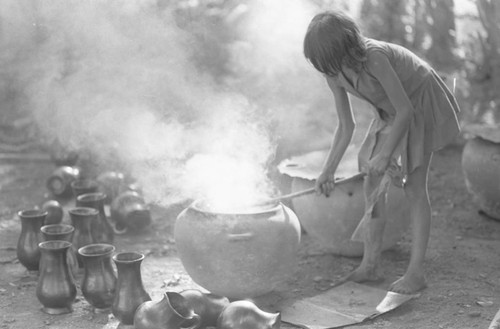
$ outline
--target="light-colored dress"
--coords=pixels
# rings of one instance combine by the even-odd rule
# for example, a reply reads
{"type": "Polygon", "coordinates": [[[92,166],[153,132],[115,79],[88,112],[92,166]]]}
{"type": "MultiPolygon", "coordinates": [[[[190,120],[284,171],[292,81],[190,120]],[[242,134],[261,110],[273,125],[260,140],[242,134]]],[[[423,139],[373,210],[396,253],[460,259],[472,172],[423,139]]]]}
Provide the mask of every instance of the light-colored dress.
{"type": "Polygon", "coordinates": [[[459,108],[455,97],[435,71],[424,61],[404,47],[389,43],[366,38],[368,63],[358,74],[351,70],[339,74],[338,78],[342,86],[350,93],[371,103],[375,109],[376,115],[371,124],[360,150],[358,158],[360,167],[375,154],[386,136],[394,119],[396,112],[381,84],[370,72],[370,55],[376,52],[380,52],[386,56],[400,80],[414,108],[413,117],[408,131],[396,149],[394,156],[401,157],[401,163],[404,174],[411,172],[423,163],[425,153],[438,150],[453,141],[460,131],[457,115],[459,108]]]}

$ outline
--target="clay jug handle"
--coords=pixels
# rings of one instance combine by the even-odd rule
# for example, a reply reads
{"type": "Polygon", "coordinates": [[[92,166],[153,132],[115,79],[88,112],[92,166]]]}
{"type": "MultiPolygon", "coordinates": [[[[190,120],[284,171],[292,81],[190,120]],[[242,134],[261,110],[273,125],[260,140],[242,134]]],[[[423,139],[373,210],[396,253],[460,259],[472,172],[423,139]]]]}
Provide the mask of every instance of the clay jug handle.
{"type": "Polygon", "coordinates": [[[200,328],[201,324],[201,317],[197,314],[195,312],[190,320],[194,322],[192,326],[186,327],[182,327],[182,329],[196,329],[200,328]]]}

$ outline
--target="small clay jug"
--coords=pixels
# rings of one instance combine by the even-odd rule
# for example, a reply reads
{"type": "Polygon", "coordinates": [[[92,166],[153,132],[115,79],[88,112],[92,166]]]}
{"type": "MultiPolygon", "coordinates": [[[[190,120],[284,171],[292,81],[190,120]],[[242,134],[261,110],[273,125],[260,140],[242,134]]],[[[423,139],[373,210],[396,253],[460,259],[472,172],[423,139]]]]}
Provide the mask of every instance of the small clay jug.
{"type": "Polygon", "coordinates": [[[38,246],[43,239],[40,229],[43,225],[48,212],[46,211],[34,209],[22,210],[17,213],[21,221],[21,233],[18,239],[17,246],[17,257],[20,263],[30,271],[37,271],[39,268],[39,264],[41,256],[41,253],[38,246]]]}
{"type": "Polygon", "coordinates": [[[96,312],[105,312],[110,310],[113,303],[117,280],[112,266],[111,259],[113,253],[115,249],[114,245],[106,244],[92,244],[79,248],[78,253],[82,258],[84,265],[84,275],[81,284],[81,288],[83,296],[96,312]]]}
{"type": "MultiPolygon", "coordinates": [[[[190,308],[192,308],[194,312],[200,316],[201,327],[215,327],[217,323],[217,320],[223,309],[230,303],[229,298],[210,293],[205,293],[197,289],[188,289],[180,292],[180,294],[184,297],[190,308]]],[[[186,321],[185,325],[193,325],[192,321],[186,321]]]]}
{"type": "Polygon", "coordinates": [[[111,202],[110,209],[111,220],[113,221],[117,230],[121,231],[125,230],[134,232],[142,230],[151,223],[151,216],[150,211],[143,197],[137,191],[126,191],[121,193],[111,202]]]}
{"type": "Polygon", "coordinates": [[[67,263],[67,250],[71,247],[71,243],[66,241],[55,240],[42,242],[39,245],[42,255],[42,261],[43,265],[40,272],[37,284],[36,292],[36,296],[43,306],[42,310],[46,313],[51,314],[62,314],[72,312],[72,304],[76,297],[77,291],[74,280],[67,263]]]}
{"type": "MultiPolygon", "coordinates": [[[[66,241],[71,243],[73,240],[74,228],[72,225],[64,224],[52,224],[42,226],[40,230],[41,230],[43,237],[45,241],[52,241],[57,240],[66,241]]],[[[72,273],[75,278],[79,271],[79,267],[77,257],[73,247],[71,246],[67,252],[67,263],[71,273],[72,273]]]]}
{"type": "Polygon", "coordinates": [[[72,194],[71,183],[76,180],[80,179],[80,170],[78,167],[63,166],[56,168],[47,180],[46,185],[48,189],[54,196],[59,197],[67,197],[72,194]]]}
{"type": "Polygon", "coordinates": [[[112,306],[112,313],[123,325],[132,325],[134,320],[134,315],[138,306],[147,301],[152,300],[143,285],[140,267],[145,257],[143,254],[136,252],[122,252],[114,255],[112,258],[116,266],[117,272],[117,283],[115,295],[112,306]]]}
{"type": "Polygon", "coordinates": [[[98,218],[92,222],[91,229],[92,235],[96,243],[105,243],[112,244],[114,239],[114,233],[112,228],[108,221],[104,208],[104,201],[106,197],[104,193],[96,192],[94,193],[87,193],[80,195],[76,198],[76,205],[80,207],[89,207],[98,210],[98,218]]]}
{"type": "Polygon", "coordinates": [[[97,181],[91,179],[85,178],[81,178],[77,180],[76,180],[71,183],[71,187],[73,192],[74,197],[76,198],[80,195],[88,193],[93,193],[98,192],[99,185],[98,185],[97,181]]]}
{"type": "Polygon", "coordinates": [[[281,313],[269,313],[264,311],[259,308],[252,302],[248,300],[239,300],[231,303],[223,310],[217,322],[217,329],[239,329],[243,328],[262,329],[279,329],[281,325],[281,313]]]}
{"type": "Polygon", "coordinates": [[[194,329],[201,327],[200,316],[195,313],[183,296],[176,292],[166,292],[161,301],[149,301],[145,302],[138,307],[135,313],[134,320],[134,329],[155,329],[160,328],[177,329],[181,328],[194,329]]]}
{"type": "MultiPolygon", "coordinates": [[[[91,233],[91,223],[98,219],[98,212],[96,209],[87,207],[76,207],[69,210],[69,214],[71,219],[72,225],[75,229],[73,236],[72,243],[75,250],[78,251],[78,249],[87,245],[95,243],[95,241],[91,233]]],[[[83,268],[83,260],[81,256],[77,254],[78,263],[80,268],[83,268]]]]}

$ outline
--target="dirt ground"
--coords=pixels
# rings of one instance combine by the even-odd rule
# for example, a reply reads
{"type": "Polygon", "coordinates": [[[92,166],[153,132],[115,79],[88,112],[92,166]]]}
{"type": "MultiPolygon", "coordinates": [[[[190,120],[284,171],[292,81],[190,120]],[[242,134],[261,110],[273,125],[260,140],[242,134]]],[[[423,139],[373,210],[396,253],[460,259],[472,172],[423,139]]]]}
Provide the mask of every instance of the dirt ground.
{"type": "MultiPolygon", "coordinates": [[[[426,261],[429,286],[418,299],[412,300],[397,309],[361,324],[349,328],[429,328],[487,328],[500,306],[500,277],[499,272],[500,222],[481,215],[466,189],[461,168],[461,145],[455,145],[438,152],[433,159],[430,177],[430,193],[433,209],[432,233],[426,261]]],[[[16,245],[20,230],[20,222],[16,214],[18,210],[39,205],[48,198],[45,181],[55,167],[51,162],[0,162],[0,328],[18,329],[25,328],[61,328],[72,329],[115,328],[118,324],[111,314],[95,314],[79,292],[72,314],[53,316],[43,313],[35,294],[37,275],[26,271],[16,258],[16,245]]],[[[127,250],[141,251],[147,255],[142,265],[143,282],[154,301],[160,299],[165,290],[180,291],[184,289],[198,287],[185,272],[176,254],[175,245],[172,234],[176,216],[183,208],[179,206],[166,209],[152,208],[154,223],[146,232],[116,237],[116,251],[127,250]]],[[[338,277],[355,268],[360,259],[340,257],[325,252],[305,233],[302,238],[296,272],[277,292],[255,299],[259,306],[268,311],[279,311],[276,306],[283,300],[312,296],[329,289],[338,277]]],[[[409,241],[406,236],[396,247],[384,253],[383,264],[386,280],[373,286],[385,289],[393,281],[404,273],[409,257],[409,241]]],[[[282,323],[283,328],[293,327],[282,323]]],[[[71,207],[71,200],[64,207],[71,207]]]]}

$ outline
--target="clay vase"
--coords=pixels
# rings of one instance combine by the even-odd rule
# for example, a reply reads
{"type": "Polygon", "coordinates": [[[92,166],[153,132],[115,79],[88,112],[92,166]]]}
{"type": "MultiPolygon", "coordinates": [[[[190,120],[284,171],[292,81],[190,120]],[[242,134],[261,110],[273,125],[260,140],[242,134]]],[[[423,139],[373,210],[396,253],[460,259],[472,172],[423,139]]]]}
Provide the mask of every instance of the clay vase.
{"type": "Polygon", "coordinates": [[[292,273],[296,264],[297,258],[296,252],[299,245],[301,232],[299,222],[296,215],[288,208],[282,204],[250,209],[246,212],[234,213],[225,213],[212,211],[200,201],[196,201],[178,215],[174,229],[175,240],[180,259],[185,269],[194,281],[207,290],[215,294],[233,299],[249,298],[265,294],[272,291],[292,273]]]}
{"type": "Polygon", "coordinates": [[[98,191],[99,186],[97,182],[93,180],[89,179],[79,179],[72,182],[71,185],[74,197],[76,198],[80,195],[88,193],[94,193],[98,191]]]}
{"type": "Polygon", "coordinates": [[[493,136],[488,136],[486,128],[485,131],[480,135],[468,140],[465,145],[462,152],[462,168],[467,189],[471,196],[476,206],[488,216],[495,219],[500,220],[500,185],[498,179],[500,176],[500,139],[494,139],[493,136]]]}
{"type": "Polygon", "coordinates": [[[56,200],[47,200],[42,204],[41,209],[47,211],[47,214],[48,213],[44,222],[44,225],[57,224],[61,223],[63,219],[64,215],[64,211],[62,205],[56,200]]]}
{"type": "Polygon", "coordinates": [[[134,232],[142,230],[151,223],[151,216],[150,211],[143,197],[137,191],[126,191],[121,193],[111,202],[110,209],[110,216],[115,225],[117,230],[122,231],[125,229],[129,231],[134,231],[134,232]]]}
{"type": "Polygon", "coordinates": [[[43,306],[42,310],[46,313],[51,314],[62,314],[72,312],[72,304],[76,297],[77,291],[74,280],[67,263],[67,250],[71,247],[71,243],[64,241],[53,240],[55,241],[47,241],[39,243],[39,248],[41,249],[43,266],[38,279],[36,291],[36,296],[43,306]]]}
{"type": "MultiPolygon", "coordinates": [[[[338,168],[336,174],[338,178],[347,179],[345,182],[337,184],[328,198],[322,195],[310,194],[298,197],[292,199],[292,206],[300,221],[303,229],[321,245],[327,250],[333,254],[350,257],[358,257],[363,255],[363,242],[350,240],[363,216],[365,209],[363,186],[364,179],[357,170],[357,153],[346,152],[343,159],[338,168]]],[[[327,151],[316,151],[286,160],[279,165],[279,171],[291,179],[291,193],[297,192],[314,187],[316,179],[320,173],[327,151]]],[[[387,215],[382,249],[386,250],[396,245],[406,232],[410,225],[410,219],[408,215],[409,203],[402,188],[391,184],[387,197],[387,215]]]]}
{"type": "MultiPolygon", "coordinates": [[[[77,252],[79,248],[83,247],[90,244],[94,244],[95,241],[91,233],[91,223],[98,219],[98,212],[96,209],[87,207],[76,207],[69,210],[72,225],[75,229],[73,236],[72,242],[74,250],[77,252]]],[[[81,256],[77,253],[78,264],[80,268],[83,268],[83,260],[81,256]]]]}
{"type": "Polygon", "coordinates": [[[115,249],[114,245],[104,244],[91,244],[83,247],[79,248],[78,253],[82,258],[84,265],[84,275],[81,284],[81,290],[84,297],[89,304],[94,307],[96,312],[104,312],[110,310],[113,303],[117,281],[111,261],[112,255],[115,249]]]}
{"type": "Polygon", "coordinates": [[[200,316],[195,313],[183,296],[175,292],[166,292],[161,301],[149,301],[145,302],[138,307],[134,316],[134,329],[156,329],[160,328],[177,329],[181,328],[194,329],[201,327],[200,316]]]}
{"type": "MultiPolygon", "coordinates": [[[[194,312],[200,316],[200,327],[215,327],[217,323],[217,320],[223,310],[230,302],[228,298],[210,293],[205,293],[197,289],[189,289],[179,292],[184,298],[189,306],[194,312]]],[[[185,325],[194,325],[193,320],[185,321],[185,325]]]]}
{"type": "MultiPolygon", "coordinates": [[[[43,237],[45,241],[52,241],[57,240],[71,242],[73,241],[74,229],[73,225],[61,224],[42,225],[41,230],[43,237]]],[[[79,267],[77,257],[75,252],[72,246],[67,250],[67,263],[71,273],[72,273],[75,278],[79,271],[79,267]]]]}
{"type": "Polygon", "coordinates": [[[76,205],[79,207],[86,207],[93,208],[99,211],[98,218],[92,222],[91,226],[91,230],[93,238],[96,243],[105,243],[112,244],[114,238],[114,234],[113,229],[109,223],[104,209],[104,201],[106,197],[103,193],[96,192],[94,193],[88,193],[80,195],[76,198],[76,205]]]}
{"type": "Polygon", "coordinates": [[[47,211],[32,209],[34,210],[23,210],[18,212],[18,216],[21,221],[21,232],[18,239],[16,253],[17,251],[17,257],[20,263],[29,271],[37,271],[39,268],[39,264],[41,256],[41,253],[38,247],[39,243],[43,241],[43,237],[40,229],[43,225],[47,215],[47,211]]]}
{"type": "Polygon", "coordinates": [[[110,171],[99,174],[96,179],[99,185],[99,191],[106,195],[105,204],[110,204],[114,199],[119,194],[126,189],[125,175],[122,173],[113,171],[110,171]]]}
{"type": "Polygon", "coordinates": [[[72,194],[71,183],[76,180],[80,179],[80,170],[78,167],[63,166],[56,168],[47,180],[46,185],[48,189],[54,196],[59,197],[67,197],[72,194]]]}
{"type": "Polygon", "coordinates": [[[223,311],[217,321],[217,329],[241,329],[245,328],[260,329],[279,329],[281,325],[281,317],[280,313],[269,313],[262,310],[256,306],[253,302],[246,300],[241,300],[230,303],[223,311]]]}
{"type": "Polygon", "coordinates": [[[135,252],[122,252],[114,255],[112,258],[116,266],[118,276],[114,300],[112,306],[112,313],[123,325],[132,325],[134,320],[134,315],[138,306],[147,301],[152,300],[144,288],[142,280],[140,267],[142,262],[145,257],[143,254],[135,252]]]}

